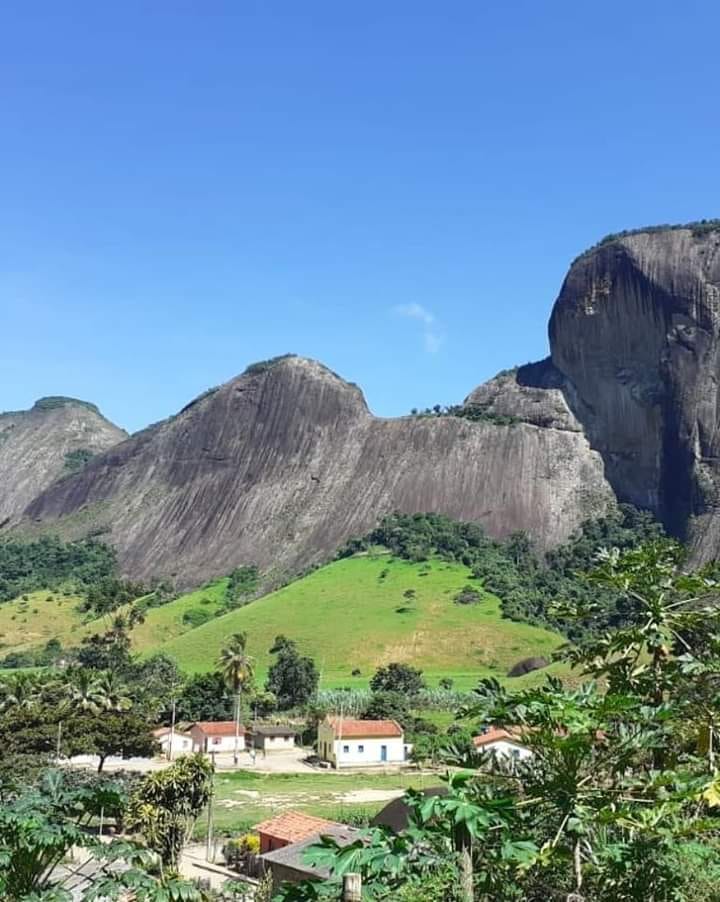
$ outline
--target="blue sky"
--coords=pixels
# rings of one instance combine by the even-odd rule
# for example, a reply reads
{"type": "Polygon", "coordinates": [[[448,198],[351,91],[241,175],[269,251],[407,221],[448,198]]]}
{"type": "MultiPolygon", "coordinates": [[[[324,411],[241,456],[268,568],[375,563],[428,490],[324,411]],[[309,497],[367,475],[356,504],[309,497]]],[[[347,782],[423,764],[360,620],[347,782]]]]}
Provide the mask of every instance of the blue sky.
{"type": "Polygon", "coordinates": [[[289,351],[315,357],[364,388],[370,407],[381,416],[404,413],[414,406],[455,402],[499,369],[547,354],[546,321],[570,259],[609,231],[658,222],[679,222],[720,215],[720,8],[715,2],[463,2],[310,0],[295,2],[125,0],[121,3],[7,1],[0,16],[0,410],[24,407],[43,394],[69,394],[95,401],[111,419],[132,430],[170,414],[203,390],[239,374],[249,362],[289,351]]]}

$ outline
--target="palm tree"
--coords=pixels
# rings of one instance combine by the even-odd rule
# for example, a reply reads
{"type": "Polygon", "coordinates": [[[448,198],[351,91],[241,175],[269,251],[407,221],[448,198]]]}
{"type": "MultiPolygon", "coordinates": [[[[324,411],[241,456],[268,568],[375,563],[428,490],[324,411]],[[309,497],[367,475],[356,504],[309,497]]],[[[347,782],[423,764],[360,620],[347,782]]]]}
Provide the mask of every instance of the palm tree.
{"type": "Polygon", "coordinates": [[[98,681],[98,688],[103,697],[104,705],[107,710],[115,712],[121,712],[129,710],[132,706],[132,700],[127,693],[127,688],[118,678],[115,672],[111,671],[105,671],[100,677],[98,681]]]}
{"type": "Polygon", "coordinates": [[[12,709],[27,710],[35,706],[39,700],[41,693],[37,679],[28,674],[20,673],[0,686],[0,712],[8,711],[12,709]]]}
{"type": "Polygon", "coordinates": [[[251,683],[254,673],[254,659],[246,652],[247,636],[245,632],[233,634],[220,652],[219,663],[220,671],[227,686],[233,692],[235,701],[235,726],[234,765],[238,765],[239,732],[240,724],[240,698],[242,690],[251,683]]]}
{"type": "Polygon", "coordinates": [[[96,714],[103,710],[109,710],[108,699],[101,681],[90,671],[82,669],[72,674],[66,688],[68,705],[77,711],[88,712],[96,714]]]}

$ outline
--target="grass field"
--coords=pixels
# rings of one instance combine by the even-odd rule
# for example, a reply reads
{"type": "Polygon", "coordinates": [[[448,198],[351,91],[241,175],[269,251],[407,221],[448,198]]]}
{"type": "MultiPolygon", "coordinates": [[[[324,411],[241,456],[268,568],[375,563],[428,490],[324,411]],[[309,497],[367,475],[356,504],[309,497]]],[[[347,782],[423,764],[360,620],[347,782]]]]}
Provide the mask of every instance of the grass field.
{"type": "MultiPolygon", "coordinates": [[[[503,619],[497,597],[483,593],[480,604],[460,605],[453,600],[459,591],[473,581],[466,566],[438,561],[412,563],[379,553],[336,561],[281,589],[220,617],[214,615],[222,608],[227,580],[218,580],[162,606],[147,610],[145,620],[132,631],[133,650],[145,656],[160,651],[170,654],[187,673],[214,669],[221,648],[231,634],[240,630],[248,632],[250,653],[256,658],[258,683],[263,684],[271,658],[268,651],[279,633],[295,640],[302,652],[314,658],[320,671],[322,687],[366,687],[377,666],[397,660],[422,668],[431,686],[444,676],[451,677],[457,689],[470,689],[482,676],[504,677],[510,666],[527,655],[548,655],[563,641],[560,636],[544,629],[503,619]],[[196,627],[186,619],[189,611],[206,613],[208,622],[196,627]]],[[[92,621],[78,611],[79,597],[41,590],[0,606],[0,654],[41,646],[55,636],[67,647],[78,645],[84,636],[109,628],[111,616],[92,621]]],[[[524,684],[542,679],[550,672],[564,673],[566,668],[554,664],[548,669],[521,679],[524,684]]]]}
{"type": "Polygon", "coordinates": [[[321,672],[323,686],[364,686],[377,667],[392,661],[402,661],[421,667],[431,683],[443,676],[451,676],[459,689],[473,686],[480,676],[504,676],[510,666],[523,657],[551,653],[562,641],[561,637],[546,630],[502,619],[498,598],[485,593],[479,605],[458,605],[453,598],[470,581],[471,573],[465,566],[438,561],[416,564],[382,555],[355,557],[334,562],[277,591],[153,648],[171,655],[188,673],[212,669],[228,636],[237,631],[247,631],[250,652],[256,659],[259,678],[263,679],[270,661],[269,650],[276,635],[283,634],[296,641],[302,653],[312,656],[321,672]]]}
{"type": "Polygon", "coordinates": [[[52,591],[45,590],[33,592],[0,605],[0,654],[45,644],[50,639],[57,637],[61,640],[82,626],[82,615],[76,610],[81,598],[74,596],[66,596],[52,591]]]}
{"type": "MultiPolygon", "coordinates": [[[[111,624],[114,614],[92,619],[77,609],[82,599],[78,596],[68,596],[49,590],[43,590],[0,605],[0,654],[44,645],[50,638],[58,638],[65,647],[78,645],[84,636],[107,629],[111,624]]],[[[178,598],[162,606],[148,609],[144,622],[133,629],[132,638],[134,650],[141,653],[154,651],[158,645],[193,629],[184,619],[187,612],[194,609],[204,611],[210,618],[216,614],[223,602],[227,580],[222,579],[178,598]]]]}
{"type": "Polygon", "coordinates": [[[184,621],[185,615],[192,610],[204,611],[210,616],[214,616],[223,603],[227,583],[227,579],[221,579],[159,607],[147,609],[145,621],[134,628],[132,634],[133,650],[142,653],[151,653],[157,650],[159,646],[192,630],[192,625],[184,621]]]}
{"type": "MultiPolygon", "coordinates": [[[[439,784],[439,777],[420,774],[357,774],[349,775],[330,773],[306,774],[258,774],[246,771],[233,773],[217,775],[215,779],[215,799],[213,819],[216,831],[226,834],[235,834],[246,831],[258,822],[290,809],[342,822],[350,814],[364,813],[371,817],[389,801],[381,795],[413,787],[422,788],[439,784]],[[377,795],[377,799],[354,802],[355,793],[362,792],[377,795]]],[[[205,835],[206,825],[202,821],[195,830],[198,836],[205,835]]]]}

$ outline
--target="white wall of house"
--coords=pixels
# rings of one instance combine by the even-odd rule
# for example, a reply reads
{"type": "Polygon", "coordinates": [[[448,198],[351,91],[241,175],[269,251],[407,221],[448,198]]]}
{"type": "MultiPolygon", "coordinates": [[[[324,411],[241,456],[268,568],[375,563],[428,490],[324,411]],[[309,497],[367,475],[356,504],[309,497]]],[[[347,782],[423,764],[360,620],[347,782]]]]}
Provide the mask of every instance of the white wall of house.
{"type": "MultiPolygon", "coordinates": [[[[219,754],[228,753],[233,753],[235,748],[235,735],[219,735],[207,735],[197,728],[191,728],[191,734],[193,738],[194,750],[198,752],[203,752],[209,754],[212,752],[219,754]]],[[[242,732],[238,738],[238,750],[242,751],[246,748],[245,741],[245,736],[242,732]]]]}
{"type": "MultiPolygon", "coordinates": [[[[192,752],[194,743],[192,737],[186,734],[181,734],[176,732],[173,737],[172,744],[172,753],[173,757],[183,754],[188,754],[192,752]]],[[[166,732],[156,737],[164,755],[167,756],[170,744],[170,733],[166,732]]]]}
{"type": "Polygon", "coordinates": [[[532,751],[521,745],[505,739],[499,739],[481,747],[480,750],[488,752],[499,758],[504,758],[516,760],[525,760],[532,757],[532,751]]]}
{"type": "Polygon", "coordinates": [[[321,759],[328,761],[338,768],[345,767],[361,767],[390,765],[403,763],[406,759],[406,748],[403,737],[336,738],[333,730],[327,723],[320,723],[318,730],[318,754],[321,759]]]}
{"type": "Polygon", "coordinates": [[[256,747],[266,752],[283,751],[292,750],[295,746],[295,738],[293,734],[289,736],[258,736],[255,741],[256,747]]]}

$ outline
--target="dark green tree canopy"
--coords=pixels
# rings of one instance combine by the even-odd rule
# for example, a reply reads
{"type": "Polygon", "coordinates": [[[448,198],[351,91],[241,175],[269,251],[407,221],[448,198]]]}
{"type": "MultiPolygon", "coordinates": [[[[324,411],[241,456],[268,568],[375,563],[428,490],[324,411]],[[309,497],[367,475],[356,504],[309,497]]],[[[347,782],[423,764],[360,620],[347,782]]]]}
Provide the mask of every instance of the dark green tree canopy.
{"type": "Polygon", "coordinates": [[[422,675],[422,671],[406,664],[393,662],[384,667],[380,667],[371,679],[370,686],[374,692],[389,691],[403,693],[410,697],[416,695],[426,686],[422,675]]]}
{"type": "Polygon", "coordinates": [[[275,662],[270,666],[265,686],[266,690],[274,695],[277,700],[278,707],[286,709],[305,705],[317,692],[319,676],[315,663],[311,658],[300,655],[294,642],[288,640],[284,637],[278,636],[271,650],[277,655],[275,662]]]}

